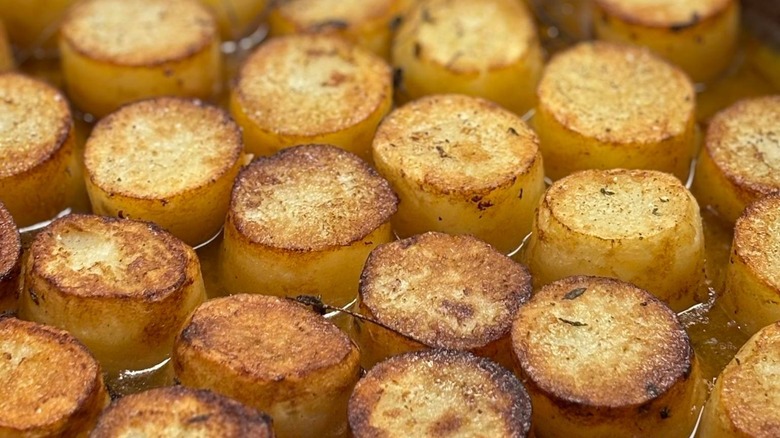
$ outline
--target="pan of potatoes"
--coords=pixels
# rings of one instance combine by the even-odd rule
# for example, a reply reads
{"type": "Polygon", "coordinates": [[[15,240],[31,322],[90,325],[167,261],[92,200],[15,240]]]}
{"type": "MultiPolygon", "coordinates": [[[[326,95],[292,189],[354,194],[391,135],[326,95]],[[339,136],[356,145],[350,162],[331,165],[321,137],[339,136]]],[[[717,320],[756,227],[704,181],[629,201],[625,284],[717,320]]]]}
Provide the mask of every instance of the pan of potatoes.
{"type": "Polygon", "coordinates": [[[0,437],[778,437],[780,431],[780,4],[756,0],[0,0],[0,437]]]}

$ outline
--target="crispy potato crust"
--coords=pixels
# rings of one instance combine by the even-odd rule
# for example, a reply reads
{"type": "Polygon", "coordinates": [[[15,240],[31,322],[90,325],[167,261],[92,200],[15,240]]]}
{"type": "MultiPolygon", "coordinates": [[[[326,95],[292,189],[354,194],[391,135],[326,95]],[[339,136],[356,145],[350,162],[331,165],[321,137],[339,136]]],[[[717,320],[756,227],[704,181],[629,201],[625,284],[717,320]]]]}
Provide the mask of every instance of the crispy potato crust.
{"type": "Polygon", "coordinates": [[[18,230],[9,212],[5,208],[2,202],[0,202],[0,312],[11,310],[15,310],[18,304],[22,249],[20,235],[18,230]]]}
{"type": "Polygon", "coordinates": [[[611,15],[619,17],[625,22],[650,27],[684,29],[723,13],[731,4],[733,0],[611,0],[596,0],[597,4],[611,15]]]}

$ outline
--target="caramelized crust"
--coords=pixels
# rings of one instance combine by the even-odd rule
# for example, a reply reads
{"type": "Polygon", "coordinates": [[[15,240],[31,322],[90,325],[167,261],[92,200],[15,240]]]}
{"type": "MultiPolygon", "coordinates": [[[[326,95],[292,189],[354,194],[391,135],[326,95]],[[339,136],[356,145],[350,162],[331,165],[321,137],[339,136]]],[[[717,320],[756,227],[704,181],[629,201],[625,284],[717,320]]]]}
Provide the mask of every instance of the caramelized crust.
{"type": "Polygon", "coordinates": [[[364,268],[360,284],[361,308],[365,307],[371,316],[385,325],[430,347],[454,349],[474,349],[482,347],[508,334],[514,313],[531,295],[531,278],[526,268],[496,251],[489,245],[470,236],[454,236],[431,232],[379,246],[371,253],[364,268]]]}
{"type": "Polygon", "coordinates": [[[125,107],[101,120],[92,131],[86,144],[84,161],[89,177],[100,189],[112,195],[120,194],[124,196],[140,199],[162,199],[197,189],[212,184],[234,168],[241,155],[243,148],[240,129],[224,110],[192,100],[164,97],[136,103],[125,107]]]}
{"type": "Polygon", "coordinates": [[[186,59],[208,47],[217,37],[217,29],[214,19],[206,7],[192,0],[88,0],[81,2],[69,11],[61,27],[61,36],[68,45],[83,56],[115,65],[144,67],[186,59]]]}
{"type": "Polygon", "coordinates": [[[368,119],[383,107],[392,91],[392,76],[388,65],[377,57],[339,38],[322,35],[298,35],[275,38],[264,44],[248,58],[241,69],[233,95],[242,112],[263,131],[277,135],[308,137],[343,131],[368,119]]]}
{"type": "Polygon", "coordinates": [[[664,395],[680,382],[688,379],[694,363],[694,355],[688,336],[672,311],[650,294],[632,285],[617,280],[597,277],[569,277],[542,288],[530,301],[520,308],[512,329],[513,348],[523,374],[541,393],[549,395],[560,406],[571,404],[594,409],[623,409],[640,406],[664,395]]]}
{"type": "Polygon", "coordinates": [[[126,396],[116,401],[103,412],[96,427],[91,434],[91,438],[104,438],[128,436],[178,437],[195,435],[200,436],[234,438],[247,437],[268,438],[273,437],[272,420],[268,415],[211,391],[174,386],[149,390],[144,392],[126,396]]]}
{"type": "Polygon", "coordinates": [[[6,283],[19,275],[21,251],[22,251],[19,232],[9,212],[5,208],[1,201],[0,203],[0,301],[9,291],[5,290],[6,283]]]}
{"type": "MultiPolygon", "coordinates": [[[[775,195],[764,198],[749,206],[741,218],[737,221],[734,231],[734,237],[732,249],[732,256],[740,259],[741,263],[745,266],[768,287],[775,291],[778,300],[780,297],[780,196],[775,195]]],[[[767,302],[765,307],[778,307],[778,302],[767,302]]],[[[749,290],[732,291],[738,293],[750,294],[749,290]]]]}
{"type": "Polygon", "coordinates": [[[415,436],[444,437],[462,436],[485,437],[526,437],[530,430],[531,420],[531,404],[529,396],[517,378],[505,369],[486,359],[477,357],[468,353],[443,350],[430,350],[395,356],[375,366],[357,385],[350,400],[349,409],[350,428],[355,437],[402,437],[415,436]]]}
{"type": "Polygon", "coordinates": [[[348,245],[363,238],[388,221],[396,211],[398,200],[387,182],[363,161],[353,154],[329,145],[306,145],[283,150],[273,156],[259,158],[241,171],[235,183],[228,216],[240,233],[253,242],[268,247],[296,251],[322,250],[333,247],[348,245]]]}
{"type": "Polygon", "coordinates": [[[596,0],[599,6],[614,16],[618,16],[624,21],[628,23],[651,27],[684,29],[722,13],[728,8],[732,0],[596,0]]]}
{"type": "Polygon", "coordinates": [[[79,297],[99,297],[137,300],[147,302],[163,301],[180,290],[186,282],[193,280],[187,276],[191,250],[177,239],[152,224],[114,218],[82,215],[70,215],[55,221],[44,231],[37,235],[31,247],[31,263],[28,269],[32,275],[46,282],[62,294],[79,297]]]}
{"type": "Polygon", "coordinates": [[[102,409],[109,401],[104,387],[100,367],[83,345],[65,331],[42,325],[10,318],[0,318],[0,380],[3,390],[3,396],[0,400],[0,435],[9,436],[74,436],[86,433],[91,427],[102,409]]]}
{"type": "Polygon", "coordinates": [[[417,100],[393,111],[380,125],[373,143],[374,159],[384,167],[401,170],[403,176],[424,190],[442,194],[469,193],[484,195],[497,188],[511,186],[518,177],[526,174],[540,158],[538,140],[533,131],[514,114],[486,100],[459,95],[434,95],[417,100]]]}
{"type": "Polygon", "coordinates": [[[0,74],[0,124],[3,134],[0,138],[0,180],[26,172],[46,162],[61,148],[68,138],[73,128],[73,123],[67,101],[57,90],[45,83],[17,73],[0,74]]]}
{"type": "Polygon", "coordinates": [[[714,117],[708,126],[705,145],[707,153],[719,171],[723,173],[736,191],[738,196],[747,204],[761,196],[780,192],[780,96],[768,96],[747,100],[743,100],[720,112],[714,117]]]}
{"type": "Polygon", "coordinates": [[[626,45],[598,42],[586,42],[578,45],[554,57],[547,66],[538,89],[539,105],[564,127],[581,135],[611,144],[637,144],[656,143],[680,136],[689,129],[694,116],[695,94],[692,83],[682,71],[651,54],[648,50],[626,45]]]}

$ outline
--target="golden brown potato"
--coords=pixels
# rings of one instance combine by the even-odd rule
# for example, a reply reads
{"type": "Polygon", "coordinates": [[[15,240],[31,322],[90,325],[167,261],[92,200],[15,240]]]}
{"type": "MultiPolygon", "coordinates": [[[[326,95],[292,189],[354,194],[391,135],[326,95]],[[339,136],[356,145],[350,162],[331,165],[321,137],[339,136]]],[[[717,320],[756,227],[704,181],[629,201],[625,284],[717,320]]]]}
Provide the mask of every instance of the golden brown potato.
{"type": "Polygon", "coordinates": [[[2,385],[2,398],[0,402],[0,437],[85,437],[94,425],[101,411],[109,401],[99,365],[86,348],[71,335],[62,330],[9,317],[0,317],[0,381],[2,385]]]}
{"type": "Polygon", "coordinates": [[[553,179],[559,179],[578,170],[589,169],[632,168],[661,170],[673,174],[684,181],[688,178],[691,160],[695,152],[695,93],[692,83],[682,71],[653,55],[646,49],[619,44],[600,42],[585,42],[568,49],[555,56],[546,67],[537,91],[539,100],[533,122],[540,139],[546,174],[553,179]]]}
{"type": "Polygon", "coordinates": [[[208,6],[215,15],[217,24],[219,28],[222,40],[228,41],[237,40],[253,31],[260,24],[261,18],[269,0],[199,0],[208,6]]]}
{"type": "Polygon", "coordinates": [[[172,235],[151,224],[129,220],[85,215],[70,215],[54,221],[34,238],[24,269],[24,278],[20,314],[23,318],[60,327],[67,330],[84,343],[108,371],[144,369],[159,363],[170,354],[174,338],[188,314],[205,300],[205,291],[198,260],[194,251],[172,235]]]}
{"type": "Polygon", "coordinates": [[[273,37],[291,34],[310,33],[323,33],[337,35],[350,41],[389,61],[391,44],[397,22],[401,20],[404,14],[414,0],[289,0],[273,3],[268,15],[269,33],[273,37]]]}
{"type": "Polygon", "coordinates": [[[86,184],[93,210],[96,214],[152,221],[191,245],[197,245],[213,237],[223,226],[233,182],[242,163],[243,146],[240,129],[225,111],[196,101],[176,98],[164,97],[130,104],[98,122],[87,140],[84,157],[86,184]]]}
{"type": "Polygon", "coordinates": [[[360,272],[370,251],[380,244],[393,240],[390,218],[396,211],[398,200],[387,182],[357,156],[333,146],[321,145],[306,145],[283,150],[273,156],[257,159],[240,172],[233,190],[220,257],[223,284],[229,293],[257,293],[282,296],[296,296],[300,294],[321,295],[328,304],[342,307],[356,299],[360,272]]]}
{"type": "Polygon", "coordinates": [[[0,314],[7,312],[13,312],[17,310],[18,305],[22,249],[20,235],[18,230],[9,212],[5,208],[1,201],[0,203],[0,314]]]}
{"type": "Polygon", "coordinates": [[[688,336],[673,311],[647,292],[632,285],[618,280],[596,277],[569,277],[544,287],[519,309],[512,327],[512,340],[520,374],[531,396],[534,411],[532,419],[537,437],[690,437],[706,394],[706,386],[688,336]]]}
{"type": "Polygon", "coordinates": [[[717,114],[708,125],[704,146],[700,152],[692,189],[702,205],[711,206],[727,221],[733,223],[744,211],[749,204],[766,195],[780,193],[780,153],[780,96],[767,96],[738,102],[717,114]]]}
{"type": "Polygon", "coordinates": [[[324,318],[295,302],[283,298],[257,295],[235,295],[206,302],[193,313],[176,340],[172,361],[175,376],[185,386],[210,389],[266,412],[273,418],[275,431],[279,437],[307,437],[340,436],[346,431],[347,400],[359,376],[359,351],[346,334],[324,318]]]}
{"type": "Polygon", "coordinates": [[[437,437],[476,437],[491,438],[528,436],[531,428],[531,401],[525,389],[518,379],[507,370],[488,360],[467,353],[442,350],[432,350],[404,354],[390,358],[374,367],[357,384],[349,402],[349,417],[351,433],[357,438],[382,436],[386,438],[418,436],[437,437]]]}
{"type": "Polygon", "coordinates": [[[471,351],[475,354],[488,357],[506,366],[512,366],[509,333],[513,317],[517,310],[531,295],[531,277],[526,268],[498,252],[487,244],[471,236],[452,236],[442,233],[430,232],[379,246],[371,252],[362,273],[360,283],[359,308],[361,313],[385,326],[356,321],[355,333],[362,350],[363,366],[367,368],[386,358],[403,352],[430,347],[471,351]]]}
{"type": "Polygon", "coordinates": [[[710,81],[718,77],[732,62],[739,36],[739,0],[595,0],[592,18],[596,37],[603,40],[644,46],[680,67],[696,82],[710,81]]]}
{"type": "Polygon", "coordinates": [[[148,390],[140,393],[125,396],[116,401],[102,413],[95,428],[91,433],[91,438],[114,438],[135,436],[169,438],[195,436],[206,438],[242,438],[246,437],[265,438],[273,438],[272,420],[268,415],[211,391],[176,386],[148,390]]]}
{"type": "Polygon", "coordinates": [[[398,235],[405,237],[433,230],[455,234],[472,234],[507,254],[517,248],[530,229],[534,209],[544,190],[544,171],[537,136],[518,116],[483,99],[459,95],[436,95],[422,98],[395,110],[380,125],[373,143],[373,157],[378,171],[391,182],[401,201],[393,225],[398,235]]]}
{"type": "Polygon", "coordinates": [[[678,179],[666,173],[654,171],[617,169],[581,171],[555,182],[545,194],[537,210],[532,233],[524,249],[522,259],[530,268],[536,287],[573,275],[595,275],[617,278],[634,284],[649,291],[676,311],[684,310],[706,297],[697,297],[697,292],[704,279],[704,237],[698,203],[678,179]]]}
{"type": "Polygon", "coordinates": [[[775,195],[761,199],[748,207],[744,214],[737,220],[731,250],[730,262],[726,270],[726,284],[720,302],[724,309],[737,321],[744,332],[751,336],[764,326],[780,321],[780,196],[775,195]]]}
{"type": "Polygon", "coordinates": [[[78,186],[81,169],[77,161],[75,149],[74,126],[68,103],[59,91],[41,81],[16,73],[0,74],[0,124],[2,131],[0,138],[0,200],[10,212],[19,227],[25,227],[50,219],[70,205],[78,186]]]}
{"type": "Polygon", "coordinates": [[[0,20],[5,23],[11,42],[18,47],[27,51],[50,51],[56,47],[56,35],[67,9],[77,0],[0,0],[0,20]]]}
{"type": "Polygon", "coordinates": [[[736,356],[720,374],[704,410],[697,437],[704,438],[755,437],[767,438],[780,436],[780,400],[777,396],[780,392],[780,323],[775,323],[761,329],[740,349],[736,356]]]}
{"type": "Polygon", "coordinates": [[[0,20],[0,72],[11,70],[14,68],[15,64],[11,47],[5,27],[1,19],[0,20]]]}
{"type": "Polygon", "coordinates": [[[402,101],[416,99],[426,95],[446,93],[457,93],[480,97],[493,101],[522,116],[537,102],[534,93],[543,68],[542,54],[532,15],[519,0],[428,0],[417,4],[404,19],[394,40],[392,52],[392,62],[400,81],[398,95],[402,101]]]}
{"type": "Polygon", "coordinates": [[[220,85],[221,60],[218,30],[214,18],[205,6],[194,0],[83,0],[68,12],[62,25],[59,41],[63,73],[68,94],[75,106],[98,117],[104,116],[124,104],[146,98],[167,95],[207,99],[215,95],[220,85]]]}
{"type": "Polygon", "coordinates": [[[392,103],[392,75],[389,67],[384,61],[367,51],[337,37],[324,35],[295,35],[272,39],[258,48],[246,61],[242,67],[230,97],[231,113],[243,130],[247,151],[261,155],[270,155],[284,148],[302,144],[318,143],[335,145],[368,159],[372,139],[379,123],[390,110],[392,103]]]}

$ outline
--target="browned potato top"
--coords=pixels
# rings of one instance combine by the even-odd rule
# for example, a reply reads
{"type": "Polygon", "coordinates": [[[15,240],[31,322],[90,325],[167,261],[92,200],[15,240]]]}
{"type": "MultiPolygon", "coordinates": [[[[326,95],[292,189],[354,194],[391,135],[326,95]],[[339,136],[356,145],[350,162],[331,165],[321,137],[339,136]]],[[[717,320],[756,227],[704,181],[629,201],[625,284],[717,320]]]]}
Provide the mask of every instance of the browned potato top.
{"type": "Polygon", "coordinates": [[[615,408],[640,405],[653,400],[667,391],[684,376],[691,372],[694,357],[689,338],[673,311],[649,293],[628,283],[613,279],[594,277],[569,277],[544,287],[520,308],[513,325],[512,338],[514,351],[524,374],[545,393],[565,401],[593,407],[615,408]]]}
{"type": "Polygon", "coordinates": [[[489,360],[468,353],[443,350],[427,350],[395,356],[375,366],[357,384],[349,403],[349,421],[352,432],[357,437],[399,437],[418,436],[441,437],[525,437],[530,430],[531,414],[531,402],[526,390],[513,374],[489,360]]]}
{"type": "Polygon", "coordinates": [[[61,27],[61,39],[85,56],[111,64],[130,66],[149,66],[187,58],[199,52],[218,39],[218,30],[214,19],[208,9],[196,0],[84,0],[69,11],[61,27]]]}
{"type": "Polygon", "coordinates": [[[233,168],[240,157],[243,149],[240,129],[224,110],[193,100],[168,97],[162,97],[127,105],[98,122],[92,131],[86,145],[84,159],[89,178],[104,191],[139,199],[159,199],[184,193],[212,183],[233,168]]]}
{"type": "Polygon", "coordinates": [[[692,83],[680,69],[669,64],[642,48],[605,42],[584,42],[560,53],[549,62],[538,87],[539,105],[565,127],[582,135],[607,143],[621,144],[628,143],[657,143],[680,135],[688,129],[694,117],[695,95],[692,83]]]}
{"type": "Polygon", "coordinates": [[[780,96],[767,96],[738,102],[717,114],[708,125],[705,145],[707,152],[724,175],[741,190],[761,195],[780,192],[780,96]]]}
{"type": "MultiPolygon", "coordinates": [[[[286,379],[292,382],[302,382],[308,375],[326,373],[359,354],[357,348],[347,335],[326,319],[301,305],[283,298],[261,295],[235,295],[208,301],[198,308],[183,329],[175,347],[177,351],[189,350],[188,354],[196,354],[208,362],[222,365],[257,382],[279,382],[286,379]]],[[[320,388],[324,389],[343,384],[325,379],[320,388]]],[[[277,394],[276,399],[287,399],[295,394],[277,394]]]]}
{"type": "Polygon", "coordinates": [[[373,317],[390,327],[428,346],[455,349],[470,349],[482,347],[509,333],[514,313],[531,295],[531,278],[527,269],[497,251],[487,244],[470,236],[452,236],[442,233],[430,232],[424,234],[382,245],[372,251],[366,263],[360,282],[360,295],[362,303],[371,311],[373,317]]]}
{"type": "Polygon", "coordinates": [[[73,127],[73,123],[68,103],[60,92],[44,82],[16,73],[0,74],[0,150],[0,179],[25,172],[44,162],[58,150],[68,137],[73,127]]]}
{"type": "Polygon", "coordinates": [[[1,201],[0,204],[0,283],[18,266],[21,253],[21,244],[20,235],[12,217],[1,201]]]}
{"type": "Polygon", "coordinates": [[[747,208],[745,212],[737,221],[734,231],[732,257],[739,257],[753,270],[755,275],[765,282],[770,287],[780,290],[780,196],[770,196],[759,200],[747,208]]]}
{"type": "Polygon", "coordinates": [[[333,146],[325,145],[306,145],[283,150],[272,156],[257,159],[239,173],[232,195],[229,216],[239,231],[252,241],[266,246],[292,250],[320,250],[335,246],[348,245],[363,238],[390,219],[396,211],[398,200],[387,181],[377,174],[375,170],[355,155],[333,146]]]}
{"type": "Polygon", "coordinates": [[[187,388],[178,386],[153,389],[126,396],[116,401],[104,411],[90,437],[95,438],[107,438],[125,436],[141,436],[167,438],[190,436],[221,438],[236,437],[234,438],[251,437],[262,438],[273,437],[272,420],[268,415],[231,399],[208,390],[187,388]]]}
{"type": "Polygon", "coordinates": [[[534,132],[516,115],[487,100],[460,95],[432,95],[409,103],[393,111],[380,125],[373,143],[374,159],[401,171],[406,178],[429,190],[446,194],[468,192],[489,192],[498,187],[511,185],[519,175],[527,173],[539,156],[538,138],[534,132]]]}
{"type": "Polygon", "coordinates": [[[596,0],[597,4],[603,9],[629,23],[651,27],[666,28],[681,28],[694,25],[701,21],[723,12],[735,0],[596,0]]]}
{"type": "Polygon", "coordinates": [[[182,242],[153,224],[123,219],[86,215],[70,215],[56,220],[42,232],[37,235],[32,243],[29,269],[35,275],[54,285],[59,291],[71,295],[85,297],[119,297],[147,301],[160,301],[179,291],[187,280],[188,265],[194,257],[194,252],[182,242]]]}
{"type": "Polygon", "coordinates": [[[83,421],[100,409],[105,396],[99,365],[84,346],[65,331],[39,324],[19,320],[14,318],[0,318],[0,385],[2,392],[0,399],[0,434],[5,427],[20,431],[29,430],[33,432],[47,430],[54,436],[67,435],[70,421],[79,422],[79,418],[69,419],[69,417],[84,416],[83,421]],[[101,404],[97,405],[91,401],[97,394],[101,404]]]}
{"type": "Polygon", "coordinates": [[[295,35],[275,38],[260,46],[245,62],[240,71],[234,93],[243,110],[251,120],[264,130],[279,135],[313,136],[341,131],[362,122],[376,112],[392,91],[392,75],[389,66],[381,59],[371,53],[335,36],[317,35],[295,35]]]}

